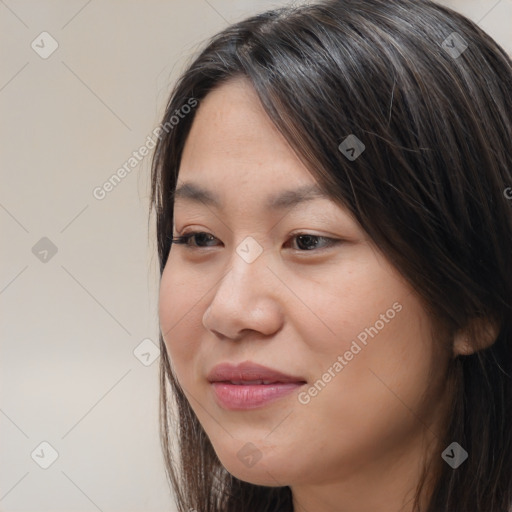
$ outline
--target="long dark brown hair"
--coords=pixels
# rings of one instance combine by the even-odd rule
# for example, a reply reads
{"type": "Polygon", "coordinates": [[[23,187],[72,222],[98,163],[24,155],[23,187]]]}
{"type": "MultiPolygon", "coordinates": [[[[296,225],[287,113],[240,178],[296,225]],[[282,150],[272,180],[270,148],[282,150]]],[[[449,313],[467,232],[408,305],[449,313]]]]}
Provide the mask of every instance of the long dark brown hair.
{"type": "MultiPolygon", "coordinates": [[[[198,101],[232,77],[245,77],[255,89],[267,114],[330,197],[350,210],[381,251],[413,287],[437,323],[452,334],[468,326],[473,319],[491,319],[498,328],[494,342],[482,349],[477,330],[470,339],[477,352],[452,358],[449,370],[455,384],[451,414],[436,455],[455,440],[469,453],[469,458],[456,470],[441,461],[426,512],[509,512],[512,508],[512,202],[512,116],[512,61],[502,48],[477,25],[456,12],[426,0],[332,0],[307,5],[279,8],[236,23],[212,38],[175,85],[166,108],[162,133],[153,157],[151,205],[155,212],[160,272],[164,269],[172,244],[173,200],[183,148],[197,109],[182,109],[198,101]],[[351,133],[365,144],[364,154],[351,162],[337,147],[351,133]]],[[[177,381],[161,335],[161,440],[167,468],[180,512],[284,512],[293,510],[291,488],[258,486],[237,479],[225,470],[177,381]]],[[[420,510],[418,496],[426,481],[426,471],[416,491],[415,510],[420,510]]]]}

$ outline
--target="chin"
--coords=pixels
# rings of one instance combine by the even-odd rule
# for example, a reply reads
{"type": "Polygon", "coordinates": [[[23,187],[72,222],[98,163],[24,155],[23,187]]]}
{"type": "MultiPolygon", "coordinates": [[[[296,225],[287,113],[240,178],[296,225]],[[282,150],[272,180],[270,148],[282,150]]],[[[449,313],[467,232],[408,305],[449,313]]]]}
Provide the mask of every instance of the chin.
{"type": "Polygon", "coordinates": [[[232,470],[226,468],[231,475],[240,480],[254,485],[272,487],[279,487],[287,485],[289,484],[285,483],[285,475],[282,475],[271,470],[266,470],[261,468],[257,469],[255,467],[251,468],[242,467],[240,465],[232,470]]]}
{"type": "Polygon", "coordinates": [[[223,466],[231,475],[240,480],[256,485],[275,487],[287,485],[290,477],[290,460],[279,460],[274,456],[267,455],[250,443],[243,445],[237,452],[223,453],[219,458],[223,466]]]}

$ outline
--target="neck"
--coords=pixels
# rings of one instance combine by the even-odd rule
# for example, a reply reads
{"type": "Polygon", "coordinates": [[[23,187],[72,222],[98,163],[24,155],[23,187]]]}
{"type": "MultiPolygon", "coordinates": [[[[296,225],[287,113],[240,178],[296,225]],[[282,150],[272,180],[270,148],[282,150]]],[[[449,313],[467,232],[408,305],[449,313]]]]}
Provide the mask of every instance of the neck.
{"type": "Polygon", "coordinates": [[[427,508],[442,461],[439,455],[441,450],[439,437],[431,430],[423,429],[415,438],[403,443],[394,453],[388,453],[385,459],[370,461],[347,474],[328,482],[324,481],[303,485],[292,486],[293,504],[293,512],[415,512],[414,504],[417,490],[425,469],[425,461],[431,460],[432,464],[428,471],[418,499],[419,509],[424,512],[427,508]]]}

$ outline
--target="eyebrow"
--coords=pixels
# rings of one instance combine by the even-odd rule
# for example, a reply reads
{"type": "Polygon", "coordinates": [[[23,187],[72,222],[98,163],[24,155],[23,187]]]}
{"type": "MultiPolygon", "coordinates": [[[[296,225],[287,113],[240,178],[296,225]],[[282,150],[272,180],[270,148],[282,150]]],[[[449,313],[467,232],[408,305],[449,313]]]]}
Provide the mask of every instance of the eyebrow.
{"type": "MultiPolygon", "coordinates": [[[[289,209],[301,203],[321,198],[325,198],[330,199],[326,193],[315,184],[300,187],[295,189],[282,191],[276,195],[270,196],[264,206],[266,209],[277,210],[289,209]]],[[[193,202],[200,202],[218,209],[222,209],[222,205],[219,196],[214,192],[206,189],[192,182],[185,182],[175,190],[174,195],[175,199],[185,200],[193,202]]]]}

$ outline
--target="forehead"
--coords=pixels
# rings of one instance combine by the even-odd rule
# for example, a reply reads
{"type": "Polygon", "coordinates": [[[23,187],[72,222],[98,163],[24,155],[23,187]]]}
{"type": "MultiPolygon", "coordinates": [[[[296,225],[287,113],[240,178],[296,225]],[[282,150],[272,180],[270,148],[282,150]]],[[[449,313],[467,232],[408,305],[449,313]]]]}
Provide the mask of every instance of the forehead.
{"type": "Polygon", "coordinates": [[[201,201],[212,206],[219,207],[224,195],[256,196],[266,196],[266,206],[278,208],[324,195],[314,178],[267,115],[252,87],[244,80],[237,79],[222,85],[211,92],[201,101],[183,150],[178,177],[177,202],[201,201]],[[275,196],[278,190],[281,197],[275,196]]]}

